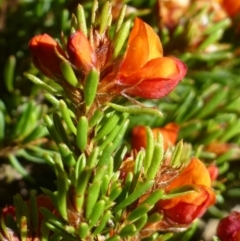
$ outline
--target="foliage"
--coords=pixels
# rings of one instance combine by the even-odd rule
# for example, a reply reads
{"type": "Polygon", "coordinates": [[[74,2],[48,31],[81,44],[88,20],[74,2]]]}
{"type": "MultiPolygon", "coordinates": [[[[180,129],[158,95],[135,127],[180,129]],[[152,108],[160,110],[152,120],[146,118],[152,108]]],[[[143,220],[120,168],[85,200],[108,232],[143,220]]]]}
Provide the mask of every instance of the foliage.
{"type": "MultiPolygon", "coordinates": [[[[217,1],[190,1],[192,3],[181,6],[181,4],[165,3],[163,1],[145,1],[134,0],[125,5],[124,1],[0,1],[0,70],[3,80],[0,82],[0,158],[3,177],[4,198],[1,201],[2,210],[0,240],[218,240],[215,227],[208,238],[203,230],[206,230],[210,219],[221,219],[238,204],[239,192],[239,171],[238,168],[240,150],[239,128],[239,48],[235,39],[240,36],[238,12],[233,17],[230,2],[225,11],[217,1]],[[133,61],[136,42],[130,46],[135,32],[143,39],[145,35],[135,29],[140,25],[149,35],[151,27],[143,22],[138,17],[149,23],[160,36],[165,56],[177,56],[178,60],[171,57],[164,57],[160,51],[153,59],[150,52],[145,63],[148,68],[138,68],[135,73],[128,74],[125,66],[133,61]],[[164,69],[174,69],[166,79],[174,82],[167,92],[168,85],[149,84],[152,78],[162,81],[164,79],[163,67],[159,67],[157,74],[152,74],[151,61],[156,58],[175,59],[179,73],[172,66],[172,63],[164,65],[164,69]],[[58,42],[50,37],[45,41],[54,45],[45,54],[44,51],[34,52],[33,44],[41,44],[43,33],[58,39],[58,42]],[[14,198],[8,183],[24,183],[24,189],[14,191],[14,198]],[[143,90],[153,87],[149,93],[163,88],[157,99],[143,90]],[[179,211],[179,215],[190,215],[190,220],[172,217],[179,211]],[[187,74],[181,83],[178,83],[186,73],[182,61],[188,66],[187,74]],[[216,204],[208,208],[214,201],[212,188],[216,196],[216,204]],[[192,181],[186,182],[185,171],[192,181]],[[80,49],[74,39],[81,40],[80,49]],[[196,160],[196,169],[189,171],[196,160]],[[147,79],[139,84],[138,80],[141,77],[147,79]],[[141,139],[140,149],[136,144],[141,139]],[[38,40],[34,35],[42,36],[38,40]],[[34,66],[31,63],[31,51],[34,66]],[[197,206],[198,212],[192,211],[197,206]],[[203,206],[202,198],[207,205],[203,206]],[[134,136],[134,129],[138,135],[134,136]]],[[[144,43],[149,42],[150,49],[159,44],[153,37],[144,39],[144,43]]],[[[143,51],[135,54],[140,63],[143,51]]],[[[147,52],[147,45],[141,50],[147,52]]]]}

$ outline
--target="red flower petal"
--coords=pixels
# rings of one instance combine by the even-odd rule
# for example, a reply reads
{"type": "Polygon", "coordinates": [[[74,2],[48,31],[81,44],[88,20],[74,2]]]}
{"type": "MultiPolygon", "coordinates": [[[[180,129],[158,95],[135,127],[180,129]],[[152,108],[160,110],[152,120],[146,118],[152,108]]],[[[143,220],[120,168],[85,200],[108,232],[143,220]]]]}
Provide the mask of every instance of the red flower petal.
{"type": "Polygon", "coordinates": [[[125,90],[124,92],[135,96],[146,98],[160,98],[165,96],[173,90],[186,73],[187,69],[186,65],[179,60],[174,58],[162,57],[164,58],[160,58],[154,59],[150,61],[140,69],[133,74],[129,76],[125,77],[126,76],[120,76],[119,79],[118,84],[123,86],[125,90]]]}
{"type": "MultiPolygon", "coordinates": [[[[162,210],[163,208],[164,215],[165,216],[170,219],[176,223],[181,224],[189,224],[194,221],[197,217],[201,216],[206,210],[210,203],[210,198],[211,200],[209,193],[203,188],[199,189],[201,190],[196,197],[196,199],[191,202],[186,202],[182,201],[179,197],[179,202],[177,202],[174,206],[170,208],[166,208],[162,207],[161,201],[160,203],[159,201],[159,206],[162,210]],[[201,200],[200,204],[196,204],[199,202],[198,198],[202,199],[201,200]]],[[[166,200],[162,202],[166,202],[169,200],[166,200]]]]}

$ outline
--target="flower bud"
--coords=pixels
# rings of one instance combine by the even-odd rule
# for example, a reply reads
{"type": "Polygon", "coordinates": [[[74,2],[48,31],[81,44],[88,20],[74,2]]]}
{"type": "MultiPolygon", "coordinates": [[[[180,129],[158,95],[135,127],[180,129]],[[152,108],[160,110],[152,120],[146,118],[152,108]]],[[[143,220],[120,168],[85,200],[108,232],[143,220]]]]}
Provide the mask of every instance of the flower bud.
{"type": "Polygon", "coordinates": [[[96,58],[95,53],[92,48],[89,41],[82,31],[77,31],[70,36],[68,40],[67,46],[67,50],[69,55],[70,61],[75,67],[86,72],[89,72],[91,68],[95,66],[96,64],[96,58]]]}
{"type": "Polygon", "coordinates": [[[238,0],[218,0],[224,9],[230,17],[234,17],[236,15],[240,13],[240,1],[238,0]]]}
{"type": "Polygon", "coordinates": [[[219,223],[217,229],[217,235],[221,241],[239,241],[240,239],[240,213],[236,211],[230,213],[230,215],[222,219],[219,223]]]}
{"type": "Polygon", "coordinates": [[[33,62],[36,68],[49,78],[54,79],[62,79],[62,72],[60,66],[60,62],[61,64],[62,60],[58,54],[57,53],[57,52],[65,58],[67,58],[66,55],[58,43],[52,38],[48,35],[46,34],[42,34],[44,35],[38,35],[32,38],[29,43],[29,47],[32,54],[33,62]]]}
{"type": "Polygon", "coordinates": [[[219,172],[218,167],[214,164],[210,164],[207,168],[210,175],[211,181],[215,181],[217,179],[219,172]]]}

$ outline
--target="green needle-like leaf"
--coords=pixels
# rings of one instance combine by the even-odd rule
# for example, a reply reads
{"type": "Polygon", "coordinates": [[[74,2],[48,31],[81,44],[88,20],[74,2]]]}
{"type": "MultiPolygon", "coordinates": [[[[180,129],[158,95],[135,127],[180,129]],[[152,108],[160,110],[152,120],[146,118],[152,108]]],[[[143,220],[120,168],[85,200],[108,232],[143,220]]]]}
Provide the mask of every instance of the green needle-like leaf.
{"type": "Polygon", "coordinates": [[[151,206],[152,205],[153,205],[162,198],[162,197],[164,193],[164,191],[160,189],[159,189],[157,190],[156,190],[149,195],[143,202],[142,204],[145,204],[146,203],[151,206]]]}
{"type": "Polygon", "coordinates": [[[88,167],[86,166],[83,170],[79,176],[77,181],[76,192],[76,203],[77,209],[79,212],[81,211],[84,200],[84,194],[87,187],[88,183],[91,173],[92,170],[88,167]]]}
{"type": "Polygon", "coordinates": [[[3,140],[5,136],[5,116],[4,112],[0,110],[0,145],[3,140]]]}
{"type": "Polygon", "coordinates": [[[135,226],[138,231],[142,231],[140,230],[144,227],[148,220],[148,216],[146,212],[145,214],[144,214],[136,221],[134,223],[135,226]]]}
{"type": "Polygon", "coordinates": [[[146,148],[145,157],[143,163],[145,172],[147,172],[148,169],[151,163],[153,155],[154,149],[154,138],[153,133],[151,129],[152,128],[146,127],[147,140],[147,144],[146,148]]]}
{"type": "Polygon", "coordinates": [[[8,157],[11,164],[17,171],[19,173],[25,178],[29,180],[30,182],[34,182],[34,180],[29,174],[19,161],[13,154],[9,154],[8,157]]]}
{"type": "Polygon", "coordinates": [[[87,197],[86,200],[86,213],[85,215],[87,220],[89,219],[91,214],[92,214],[93,209],[98,199],[100,191],[101,183],[100,181],[97,181],[95,182],[89,186],[88,191],[87,197]]]}
{"type": "Polygon", "coordinates": [[[111,156],[113,151],[113,144],[111,143],[109,143],[104,150],[103,150],[99,160],[98,165],[100,167],[106,165],[107,167],[110,161],[111,156]]]}
{"type": "Polygon", "coordinates": [[[122,24],[118,32],[116,33],[115,37],[114,46],[115,44],[113,56],[116,58],[121,52],[122,49],[125,43],[127,38],[128,38],[129,32],[131,26],[131,22],[130,20],[122,24]]]}
{"type": "Polygon", "coordinates": [[[148,180],[154,179],[156,175],[159,171],[162,162],[163,156],[163,147],[162,143],[160,144],[155,144],[154,152],[153,155],[151,163],[146,175],[148,180]]]}
{"type": "Polygon", "coordinates": [[[39,85],[39,87],[43,89],[52,94],[56,94],[58,91],[45,83],[41,80],[35,76],[31,74],[25,72],[24,75],[35,84],[39,85]]]}
{"type": "Polygon", "coordinates": [[[115,34],[118,32],[121,27],[124,20],[125,15],[127,6],[125,4],[120,11],[119,14],[119,15],[117,19],[115,30],[115,34]]]}
{"type": "Polygon", "coordinates": [[[20,232],[21,240],[23,241],[27,241],[28,229],[27,222],[27,218],[24,216],[22,216],[20,220],[20,232]]]}
{"type": "Polygon", "coordinates": [[[172,155],[171,164],[173,167],[177,167],[181,166],[181,157],[183,149],[183,141],[180,141],[177,145],[172,155]]]}
{"type": "Polygon", "coordinates": [[[14,89],[14,75],[16,64],[16,57],[12,55],[10,56],[9,56],[5,64],[4,69],[4,78],[6,89],[10,92],[12,92],[14,89]]]}
{"type": "Polygon", "coordinates": [[[47,115],[46,114],[43,118],[44,122],[45,123],[50,134],[54,141],[58,144],[61,142],[61,138],[53,123],[52,119],[47,115]]]}
{"type": "Polygon", "coordinates": [[[76,162],[76,161],[72,152],[72,151],[69,150],[68,146],[62,143],[60,145],[59,143],[59,148],[64,164],[68,166],[74,166],[76,162]]]}
{"type": "Polygon", "coordinates": [[[160,117],[162,117],[162,112],[161,114],[160,110],[149,107],[131,106],[123,106],[108,102],[107,105],[112,107],[114,109],[120,112],[125,112],[131,114],[145,114],[154,115],[160,117]]]}
{"type": "Polygon", "coordinates": [[[120,236],[119,235],[115,235],[111,237],[106,239],[106,241],[118,241],[122,240],[120,236]]]}
{"type": "Polygon", "coordinates": [[[89,122],[89,126],[90,130],[92,128],[102,119],[103,115],[103,111],[98,109],[94,112],[94,113],[92,117],[90,118],[89,122]]]}
{"type": "Polygon", "coordinates": [[[95,230],[94,229],[93,235],[97,235],[100,234],[107,224],[107,223],[109,220],[111,216],[112,215],[110,210],[107,210],[106,212],[100,221],[99,224],[95,230]]]}
{"type": "Polygon", "coordinates": [[[67,194],[69,186],[67,176],[63,170],[62,172],[58,173],[57,180],[57,188],[58,186],[57,198],[58,210],[63,219],[66,220],[68,219],[67,210],[67,194]]]}
{"type": "Polygon", "coordinates": [[[114,114],[109,117],[109,118],[103,120],[106,121],[102,127],[94,138],[94,140],[98,140],[102,138],[108,134],[114,129],[118,122],[120,118],[118,115],[114,114]]]}
{"type": "Polygon", "coordinates": [[[77,12],[76,14],[78,25],[78,29],[82,31],[86,37],[87,35],[87,29],[86,20],[83,7],[82,5],[78,4],[77,8],[77,12]]]}
{"type": "Polygon", "coordinates": [[[102,181],[102,179],[105,175],[107,171],[108,167],[107,166],[103,166],[99,167],[99,165],[96,170],[96,173],[93,180],[93,184],[94,182],[98,182],[102,181]]]}
{"type": "Polygon", "coordinates": [[[152,223],[157,222],[161,220],[162,220],[163,216],[164,215],[162,215],[157,212],[156,212],[152,214],[148,217],[148,223],[152,223]]]}
{"type": "Polygon", "coordinates": [[[78,233],[80,238],[83,239],[88,235],[89,231],[89,227],[87,223],[83,222],[81,224],[80,222],[78,229],[78,233]]]}
{"type": "Polygon", "coordinates": [[[142,204],[136,208],[128,215],[127,220],[127,221],[131,222],[136,220],[140,218],[144,215],[150,210],[151,210],[152,206],[148,205],[150,204],[144,203],[146,204],[142,204]]]}
{"type": "Polygon", "coordinates": [[[70,131],[75,134],[76,134],[76,128],[72,120],[70,115],[69,110],[66,104],[63,100],[60,100],[59,103],[59,108],[63,118],[70,131]]]}
{"type": "Polygon", "coordinates": [[[104,7],[103,5],[102,11],[100,17],[100,27],[99,32],[101,36],[105,31],[108,25],[110,14],[111,16],[111,7],[112,7],[110,2],[105,2],[104,7]]]}
{"type": "Polygon", "coordinates": [[[114,212],[116,212],[124,208],[132,203],[138,198],[151,188],[154,183],[154,180],[150,180],[143,183],[139,184],[136,188],[133,193],[132,193],[124,200],[115,207],[113,208],[114,212]]]}
{"type": "Polygon", "coordinates": [[[77,144],[79,148],[83,153],[86,147],[87,147],[88,135],[88,120],[85,116],[81,116],[78,121],[77,128],[76,138],[77,144]]]}
{"type": "Polygon", "coordinates": [[[109,200],[113,201],[121,194],[122,190],[123,189],[119,186],[118,186],[113,189],[111,191],[109,195],[109,200]]]}
{"type": "Polygon", "coordinates": [[[41,226],[41,241],[49,241],[49,235],[50,231],[46,225],[46,219],[43,219],[41,226]]]}
{"type": "Polygon", "coordinates": [[[63,75],[64,76],[66,81],[71,85],[74,87],[76,87],[79,83],[79,82],[72,68],[70,63],[66,61],[62,61],[60,65],[61,70],[63,75]]]}
{"type": "Polygon", "coordinates": [[[96,93],[97,93],[97,89],[99,82],[99,74],[98,70],[94,69],[92,69],[87,76],[84,87],[84,99],[87,109],[92,105],[95,99],[96,93]]]}
{"type": "Polygon", "coordinates": [[[102,180],[101,190],[101,194],[104,195],[106,195],[109,185],[110,181],[111,178],[107,175],[105,175],[102,180]]]}
{"type": "Polygon", "coordinates": [[[55,112],[53,115],[53,120],[54,126],[56,130],[58,135],[61,139],[62,142],[66,144],[69,148],[71,147],[70,140],[69,142],[68,136],[64,127],[62,123],[62,121],[57,113],[55,112]]]}
{"type": "Polygon", "coordinates": [[[90,223],[89,225],[91,229],[97,222],[98,222],[100,218],[103,214],[105,205],[105,201],[103,200],[99,200],[101,201],[98,201],[93,209],[91,216],[89,217],[90,223]]]}
{"type": "Polygon", "coordinates": [[[137,230],[134,224],[129,224],[125,226],[120,230],[119,235],[122,237],[120,238],[125,238],[131,236],[135,234],[137,230]]]}
{"type": "Polygon", "coordinates": [[[98,147],[96,147],[91,153],[87,161],[87,165],[91,168],[93,168],[96,164],[98,160],[98,158],[100,151],[98,147]]]}
{"type": "Polygon", "coordinates": [[[78,178],[83,169],[85,168],[86,164],[86,157],[84,153],[81,155],[80,155],[76,163],[75,168],[75,179],[78,180],[78,178]]]}

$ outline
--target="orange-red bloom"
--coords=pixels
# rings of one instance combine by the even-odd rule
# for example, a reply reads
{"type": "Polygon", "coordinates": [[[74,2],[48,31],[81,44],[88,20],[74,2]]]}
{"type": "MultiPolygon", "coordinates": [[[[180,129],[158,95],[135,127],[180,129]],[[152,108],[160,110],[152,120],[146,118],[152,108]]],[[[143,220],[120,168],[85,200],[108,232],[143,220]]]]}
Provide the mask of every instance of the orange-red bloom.
{"type": "Polygon", "coordinates": [[[171,57],[163,57],[162,45],[158,36],[151,27],[138,18],[136,18],[128,42],[126,53],[119,71],[119,72],[116,84],[119,85],[123,92],[127,94],[144,98],[160,98],[165,96],[174,89],[181,79],[185,76],[187,69],[186,65],[178,59],[171,57]]]}
{"type": "Polygon", "coordinates": [[[205,212],[207,208],[215,203],[215,195],[211,188],[211,181],[209,173],[207,169],[203,163],[199,160],[193,157],[188,166],[182,171],[178,177],[174,179],[166,189],[166,192],[169,192],[174,189],[182,187],[185,185],[193,185],[196,189],[196,191],[186,194],[170,199],[166,200],[162,200],[157,203],[157,207],[160,212],[163,212],[165,218],[175,223],[180,224],[189,224],[195,219],[200,216],[205,212]]]}
{"type": "Polygon", "coordinates": [[[92,67],[96,65],[96,55],[91,46],[89,41],[82,31],[77,31],[70,36],[68,40],[67,46],[67,50],[69,55],[70,61],[74,66],[80,69],[82,69],[88,72],[92,67]]]}
{"type": "Polygon", "coordinates": [[[61,58],[57,55],[57,52],[66,58],[66,55],[59,45],[53,38],[46,34],[42,34],[44,35],[38,35],[32,38],[29,43],[29,47],[32,54],[33,62],[36,68],[40,70],[43,74],[52,79],[58,79],[58,78],[62,79],[62,73],[60,67],[60,63],[62,62],[61,58]]]}
{"type": "Polygon", "coordinates": [[[217,228],[217,235],[220,239],[222,241],[240,241],[240,213],[236,211],[235,211],[231,213],[230,214],[230,215],[221,220],[217,228]]]}
{"type": "MultiPolygon", "coordinates": [[[[173,123],[169,123],[165,126],[160,128],[153,128],[152,131],[155,139],[157,138],[158,132],[161,132],[162,136],[163,134],[164,149],[166,150],[169,146],[174,145],[177,139],[178,131],[179,131],[179,127],[177,124],[173,123]]],[[[138,151],[142,148],[146,148],[147,142],[146,130],[144,126],[137,126],[133,128],[132,133],[132,148],[138,150],[138,151]]]]}
{"type": "Polygon", "coordinates": [[[240,1],[238,0],[218,0],[224,9],[227,13],[228,15],[232,17],[238,14],[239,12],[240,14],[240,1]]]}

